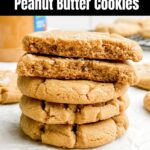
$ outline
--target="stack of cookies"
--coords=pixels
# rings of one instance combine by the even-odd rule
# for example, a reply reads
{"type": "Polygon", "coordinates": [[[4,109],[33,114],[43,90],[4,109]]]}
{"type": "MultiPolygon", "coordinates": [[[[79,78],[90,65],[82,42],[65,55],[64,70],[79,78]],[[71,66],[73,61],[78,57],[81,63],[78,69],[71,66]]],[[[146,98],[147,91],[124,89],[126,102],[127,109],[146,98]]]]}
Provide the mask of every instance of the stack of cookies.
{"type": "Polygon", "coordinates": [[[128,127],[128,119],[124,112],[128,106],[128,99],[126,92],[129,86],[137,81],[137,76],[132,66],[127,60],[138,61],[142,59],[141,49],[137,43],[117,35],[104,34],[88,32],[51,31],[47,32],[43,32],[30,34],[24,37],[23,42],[24,50],[28,52],[19,60],[17,71],[19,75],[18,82],[19,87],[24,96],[21,99],[20,105],[22,112],[21,120],[20,122],[23,132],[31,138],[42,142],[42,143],[60,147],[71,148],[87,148],[99,146],[110,142],[123,135],[128,127]]]}

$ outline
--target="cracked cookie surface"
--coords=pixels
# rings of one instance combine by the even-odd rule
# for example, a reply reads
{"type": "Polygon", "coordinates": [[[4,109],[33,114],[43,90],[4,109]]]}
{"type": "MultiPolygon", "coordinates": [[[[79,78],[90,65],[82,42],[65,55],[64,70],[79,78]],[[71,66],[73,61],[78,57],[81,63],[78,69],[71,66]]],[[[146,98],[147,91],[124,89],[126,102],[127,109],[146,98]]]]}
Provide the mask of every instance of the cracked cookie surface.
{"type": "Polygon", "coordinates": [[[49,103],[44,101],[40,101],[29,97],[23,96],[21,99],[20,103],[20,107],[23,113],[24,114],[33,120],[48,124],[82,124],[95,122],[113,117],[122,113],[125,111],[129,104],[129,99],[127,95],[125,95],[121,97],[120,98],[103,103],[100,103],[88,105],[74,105],[53,103],[49,103]]]}
{"type": "Polygon", "coordinates": [[[90,80],[104,82],[109,82],[113,83],[115,82],[124,83],[135,84],[137,81],[137,76],[133,66],[129,63],[125,62],[103,61],[92,60],[76,59],[61,58],[44,56],[39,56],[31,54],[27,54],[22,57],[18,63],[17,70],[18,74],[21,76],[41,77],[43,78],[64,79],[78,80],[76,79],[90,80]]]}
{"type": "Polygon", "coordinates": [[[11,71],[0,71],[0,104],[16,103],[20,101],[21,95],[21,94],[17,86],[17,74],[11,71]]]}
{"type": "Polygon", "coordinates": [[[73,32],[65,31],[56,30],[52,31],[44,32],[39,32],[26,35],[23,40],[23,45],[25,50],[30,53],[48,54],[52,55],[68,57],[86,58],[99,59],[119,60],[123,60],[123,61],[127,60],[140,61],[142,58],[142,50],[139,45],[135,42],[131,40],[124,38],[118,35],[112,34],[101,33],[91,32],[73,32]]]}
{"type": "Polygon", "coordinates": [[[121,115],[102,121],[90,124],[78,125],[59,125],[61,124],[55,125],[48,125],[38,122],[35,121],[29,118],[24,115],[21,116],[20,125],[24,133],[34,140],[36,140],[40,141],[44,144],[52,145],[54,146],[66,148],[90,148],[100,146],[111,142],[124,134],[128,127],[128,120],[126,115],[122,114],[121,115]]]}
{"type": "Polygon", "coordinates": [[[19,77],[18,80],[18,86],[22,93],[27,96],[30,97],[49,102],[57,103],[78,104],[91,104],[95,103],[106,102],[112,99],[118,98],[126,92],[129,86],[128,84],[121,84],[115,83],[117,84],[109,83],[103,83],[91,81],[83,80],[63,80],[49,79],[39,78],[23,77],[19,77]]]}

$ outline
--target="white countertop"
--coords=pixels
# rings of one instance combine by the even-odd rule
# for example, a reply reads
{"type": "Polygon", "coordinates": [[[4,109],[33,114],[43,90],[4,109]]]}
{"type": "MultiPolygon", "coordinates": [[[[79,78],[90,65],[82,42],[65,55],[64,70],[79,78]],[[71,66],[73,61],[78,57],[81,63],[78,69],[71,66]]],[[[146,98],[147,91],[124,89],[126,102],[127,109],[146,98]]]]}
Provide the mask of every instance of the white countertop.
{"type": "MultiPolygon", "coordinates": [[[[130,87],[128,93],[130,97],[130,105],[127,111],[127,114],[129,118],[129,121],[130,125],[128,130],[124,136],[109,144],[108,144],[96,149],[103,150],[150,150],[150,113],[147,112],[143,107],[143,98],[145,95],[146,91],[136,88],[130,87]]],[[[35,142],[23,135],[19,128],[19,118],[21,113],[18,104],[14,104],[16,105],[4,105],[0,106],[0,115],[1,113],[0,120],[0,150],[50,150],[57,149],[52,147],[43,145],[37,142],[35,142]]],[[[0,63],[0,69],[4,70],[6,69],[15,70],[16,67],[16,63],[0,63]]],[[[140,63],[150,63],[150,52],[144,52],[144,58],[142,62],[140,63]]]]}

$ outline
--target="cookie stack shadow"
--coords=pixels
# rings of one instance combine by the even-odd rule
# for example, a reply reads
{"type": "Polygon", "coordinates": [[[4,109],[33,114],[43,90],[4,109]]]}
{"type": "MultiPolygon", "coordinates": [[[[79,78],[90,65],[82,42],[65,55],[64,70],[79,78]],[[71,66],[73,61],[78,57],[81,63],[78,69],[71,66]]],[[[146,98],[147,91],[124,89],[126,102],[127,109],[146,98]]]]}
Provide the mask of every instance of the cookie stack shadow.
{"type": "Polygon", "coordinates": [[[129,99],[126,93],[129,86],[134,84],[137,80],[137,76],[132,65],[126,60],[140,61],[142,58],[141,49],[137,43],[117,35],[103,34],[86,32],[48,31],[50,32],[33,33],[24,37],[23,42],[24,49],[27,53],[23,56],[18,63],[17,70],[19,76],[18,81],[18,86],[23,95],[21,99],[20,106],[22,113],[20,123],[21,128],[26,135],[35,140],[41,141],[42,143],[65,148],[87,148],[100,146],[113,141],[124,134],[128,127],[128,120],[125,111],[127,108],[129,103],[129,99]]]}

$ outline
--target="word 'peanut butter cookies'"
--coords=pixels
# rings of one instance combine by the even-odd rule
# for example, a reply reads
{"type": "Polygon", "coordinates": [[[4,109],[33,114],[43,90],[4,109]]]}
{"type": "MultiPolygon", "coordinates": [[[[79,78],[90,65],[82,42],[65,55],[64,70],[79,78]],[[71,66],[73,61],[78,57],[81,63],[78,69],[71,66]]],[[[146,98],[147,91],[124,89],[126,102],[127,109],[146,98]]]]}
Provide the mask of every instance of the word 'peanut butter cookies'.
{"type": "Polygon", "coordinates": [[[17,74],[10,71],[0,71],[0,104],[16,103],[19,102],[20,98],[21,98],[21,94],[17,86],[17,74]]]}
{"type": "Polygon", "coordinates": [[[59,147],[68,148],[90,148],[100,146],[109,143],[113,141],[124,134],[128,127],[128,121],[127,116],[123,114],[118,116],[102,121],[96,123],[80,125],[47,125],[33,120],[29,118],[24,115],[21,116],[20,124],[21,128],[25,134],[29,136],[31,139],[40,141],[44,144],[46,144],[59,147]]]}
{"type": "Polygon", "coordinates": [[[118,35],[113,34],[90,32],[73,32],[57,30],[52,30],[54,31],[42,32],[38,32],[26,35],[23,40],[23,45],[25,50],[30,53],[47,54],[59,56],[83,58],[98,59],[120,60],[124,61],[127,60],[140,61],[142,58],[142,51],[139,45],[135,42],[131,40],[125,38],[118,35]]]}
{"type": "Polygon", "coordinates": [[[144,108],[148,111],[150,111],[150,92],[149,92],[145,95],[144,100],[144,108]]]}
{"type": "Polygon", "coordinates": [[[150,64],[138,64],[140,65],[135,65],[136,70],[139,77],[139,82],[136,82],[138,83],[134,85],[136,86],[143,89],[148,90],[150,90],[150,64]]]}
{"type": "Polygon", "coordinates": [[[29,97],[23,96],[20,102],[20,107],[23,113],[23,114],[36,121],[37,121],[48,124],[82,124],[96,122],[101,120],[105,120],[118,115],[124,112],[128,106],[129,104],[129,100],[127,95],[126,95],[117,99],[108,101],[109,102],[86,105],[77,105],[65,104],[49,103],[44,101],[40,101],[29,97]]]}
{"type": "Polygon", "coordinates": [[[124,94],[127,90],[129,86],[128,84],[121,84],[115,83],[117,84],[109,83],[103,83],[91,81],[83,80],[63,80],[49,79],[39,78],[23,77],[23,76],[18,78],[18,86],[22,93],[27,96],[30,97],[41,100],[44,100],[48,102],[58,103],[77,104],[91,104],[95,103],[106,102],[112,99],[115,99],[119,97],[124,94]]]}
{"type": "Polygon", "coordinates": [[[133,66],[127,62],[121,63],[123,62],[105,61],[88,60],[80,59],[74,59],[62,58],[43,56],[38,56],[30,54],[27,54],[22,57],[18,63],[17,70],[18,74],[21,76],[41,77],[44,78],[63,79],[67,79],[78,80],[76,79],[90,80],[104,82],[109,82],[113,83],[115,82],[124,83],[135,84],[137,81],[137,76],[133,66]]]}

